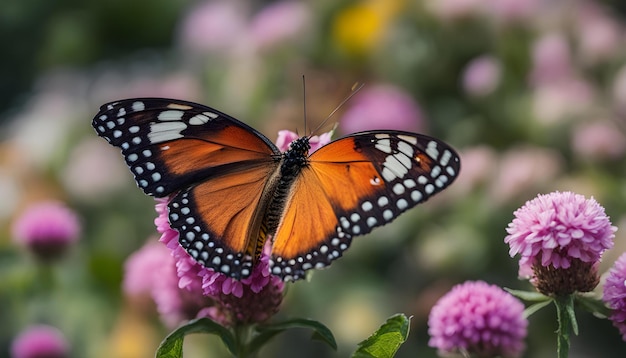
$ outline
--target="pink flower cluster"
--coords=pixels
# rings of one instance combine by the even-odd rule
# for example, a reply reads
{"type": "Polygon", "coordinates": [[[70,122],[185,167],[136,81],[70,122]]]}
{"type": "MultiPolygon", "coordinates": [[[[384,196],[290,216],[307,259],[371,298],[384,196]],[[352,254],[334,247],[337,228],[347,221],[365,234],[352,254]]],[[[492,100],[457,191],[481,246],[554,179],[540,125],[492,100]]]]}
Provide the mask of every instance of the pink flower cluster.
{"type": "Polygon", "coordinates": [[[236,280],[227,276],[204,267],[194,261],[178,243],[179,233],[170,227],[167,215],[167,207],[168,199],[157,199],[156,210],[159,215],[155,221],[158,231],[162,234],[160,241],[169,248],[174,259],[179,288],[211,299],[213,304],[202,312],[211,318],[227,326],[233,326],[238,324],[260,322],[266,320],[276,313],[281,302],[284,285],[280,278],[271,275],[269,271],[269,259],[267,250],[254,268],[250,276],[241,280],[236,280]]]}
{"type": "Polygon", "coordinates": [[[489,357],[499,356],[510,357],[519,357],[525,348],[524,341],[526,336],[528,322],[523,315],[524,305],[517,299],[497,286],[488,284],[482,281],[469,281],[453,287],[451,291],[442,297],[431,310],[428,321],[430,339],[429,345],[436,348],[444,354],[465,351],[473,355],[489,357]]]}
{"type": "Polygon", "coordinates": [[[79,220],[75,212],[60,202],[54,201],[44,201],[30,206],[17,218],[12,227],[13,238],[15,242],[29,249],[38,258],[46,261],[57,258],[63,254],[69,246],[78,241],[81,229],[79,220]]]}
{"type": "Polygon", "coordinates": [[[549,266],[566,269],[570,267],[571,261],[575,259],[587,263],[593,263],[599,260],[603,252],[613,246],[614,233],[618,229],[612,225],[603,208],[592,198],[587,200],[584,196],[568,192],[554,192],[546,195],[540,195],[536,198],[528,202],[514,213],[515,218],[508,226],[505,240],[510,246],[509,253],[512,257],[520,253],[520,275],[528,275],[532,266],[537,263],[545,267],[549,266]]]}
{"type": "Polygon", "coordinates": [[[606,279],[603,292],[603,300],[612,311],[610,318],[614,325],[620,332],[622,339],[626,341],[626,253],[623,253],[618,259],[610,270],[606,279]]]}
{"type": "Polygon", "coordinates": [[[70,357],[70,348],[65,336],[57,328],[50,326],[41,324],[28,327],[15,338],[11,345],[11,358],[40,358],[44,357],[53,358],[65,358],[70,357]]]}

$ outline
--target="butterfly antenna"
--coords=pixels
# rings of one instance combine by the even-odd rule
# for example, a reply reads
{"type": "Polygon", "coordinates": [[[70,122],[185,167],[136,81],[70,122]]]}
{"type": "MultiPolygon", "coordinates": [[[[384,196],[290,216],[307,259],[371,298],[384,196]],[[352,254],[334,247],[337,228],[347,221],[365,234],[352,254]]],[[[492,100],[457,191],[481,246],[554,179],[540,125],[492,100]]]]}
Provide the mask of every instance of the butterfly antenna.
{"type": "MultiPolygon", "coordinates": [[[[364,87],[364,83],[356,83],[351,87],[351,92],[345,99],[341,101],[331,113],[312,131],[311,132],[310,136],[312,136],[325,125],[328,120],[347,102],[364,87]]],[[[333,130],[335,129],[337,125],[333,126],[333,130]]]]}
{"type": "Polygon", "coordinates": [[[306,89],[305,76],[303,73],[302,77],[303,93],[303,108],[304,128],[304,133],[308,132],[307,131],[307,119],[306,100],[306,89]]]}

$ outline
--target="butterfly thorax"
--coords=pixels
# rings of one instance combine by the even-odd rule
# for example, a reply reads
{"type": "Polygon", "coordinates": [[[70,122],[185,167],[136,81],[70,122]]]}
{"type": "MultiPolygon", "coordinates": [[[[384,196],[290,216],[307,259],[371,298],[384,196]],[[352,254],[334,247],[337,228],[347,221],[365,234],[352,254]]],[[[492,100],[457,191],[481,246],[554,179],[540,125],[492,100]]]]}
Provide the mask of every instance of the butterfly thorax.
{"type": "Polygon", "coordinates": [[[303,137],[297,139],[292,142],[289,149],[283,153],[283,160],[281,164],[281,178],[284,178],[288,180],[293,180],[301,170],[301,168],[307,165],[308,157],[308,152],[310,148],[309,137],[303,137]]]}

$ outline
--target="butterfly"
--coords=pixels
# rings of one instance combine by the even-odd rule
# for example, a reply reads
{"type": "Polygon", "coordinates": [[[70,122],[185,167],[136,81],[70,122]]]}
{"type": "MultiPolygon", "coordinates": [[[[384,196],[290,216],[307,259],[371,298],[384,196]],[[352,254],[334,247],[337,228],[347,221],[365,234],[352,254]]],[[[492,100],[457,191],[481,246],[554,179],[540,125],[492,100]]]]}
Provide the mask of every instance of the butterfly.
{"type": "Polygon", "coordinates": [[[169,199],[168,216],[171,227],[178,231],[180,244],[194,260],[206,267],[236,279],[248,277],[259,258],[265,243],[271,236],[272,246],[269,264],[271,272],[286,281],[303,279],[307,270],[326,267],[341,256],[350,245],[353,237],[369,233],[373,228],[387,224],[404,212],[448,187],[460,173],[460,159],[455,150],[442,141],[425,135],[393,130],[368,131],[349,135],[331,142],[309,155],[310,135],[294,140],[287,151],[281,152],[267,137],[239,120],[207,106],[179,100],[156,98],[135,98],[104,104],[91,122],[97,134],[121,150],[138,186],[148,195],[169,199]]]}

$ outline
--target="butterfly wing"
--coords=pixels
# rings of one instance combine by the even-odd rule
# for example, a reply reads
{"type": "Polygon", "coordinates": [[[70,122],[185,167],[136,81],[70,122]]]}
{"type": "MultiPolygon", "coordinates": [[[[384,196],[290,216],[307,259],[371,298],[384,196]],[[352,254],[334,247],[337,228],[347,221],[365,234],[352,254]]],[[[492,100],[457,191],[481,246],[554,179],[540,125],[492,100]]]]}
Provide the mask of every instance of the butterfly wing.
{"type": "Polygon", "coordinates": [[[169,219],[171,227],[176,229],[180,235],[179,242],[195,260],[204,266],[238,279],[248,277],[254,262],[263,246],[258,240],[262,222],[262,216],[268,202],[263,196],[268,180],[275,167],[263,165],[261,166],[250,166],[244,170],[230,173],[205,181],[183,191],[172,199],[169,204],[169,219]]]}
{"type": "Polygon", "coordinates": [[[424,201],[449,186],[460,172],[460,160],[458,154],[448,145],[434,138],[413,133],[394,131],[376,131],[355,134],[335,141],[319,149],[310,156],[308,166],[304,168],[294,184],[274,239],[272,254],[272,273],[281,276],[286,280],[303,278],[306,270],[327,266],[348,248],[353,237],[369,233],[373,228],[387,224],[405,211],[424,201]]]}
{"type": "Polygon", "coordinates": [[[121,149],[127,163],[135,177],[137,184],[146,194],[158,197],[163,197],[198,182],[226,173],[237,172],[250,166],[274,163],[274,155],[280,155],[280,152],[271,141],[249,126],[231,117],[212,108],[189,102],[168,99],[148,98],[140,98],[119,101],[103,105],[93,120],[92,124],[99,136],[104,138],[111,144],[121,149]]]}
{"type": "Polygon", "coordinates": [[[238,278],[249,275],[256,246],[250,240],[259,229],[266,200],[261,197],[265,187],[278,166],[281,153],[266,137],[240,121],[211,108],[193,103],[168,99],[144,98],[124,100],[103,105],[93,121],[93,125],[99,135],[121,149],[138,185],[146,194],[158,197],[172,196],[169,206],[169,219],[171,227],[179,232],[181,246],[187,250],[192,257],[205,266],[238,278]]]}

